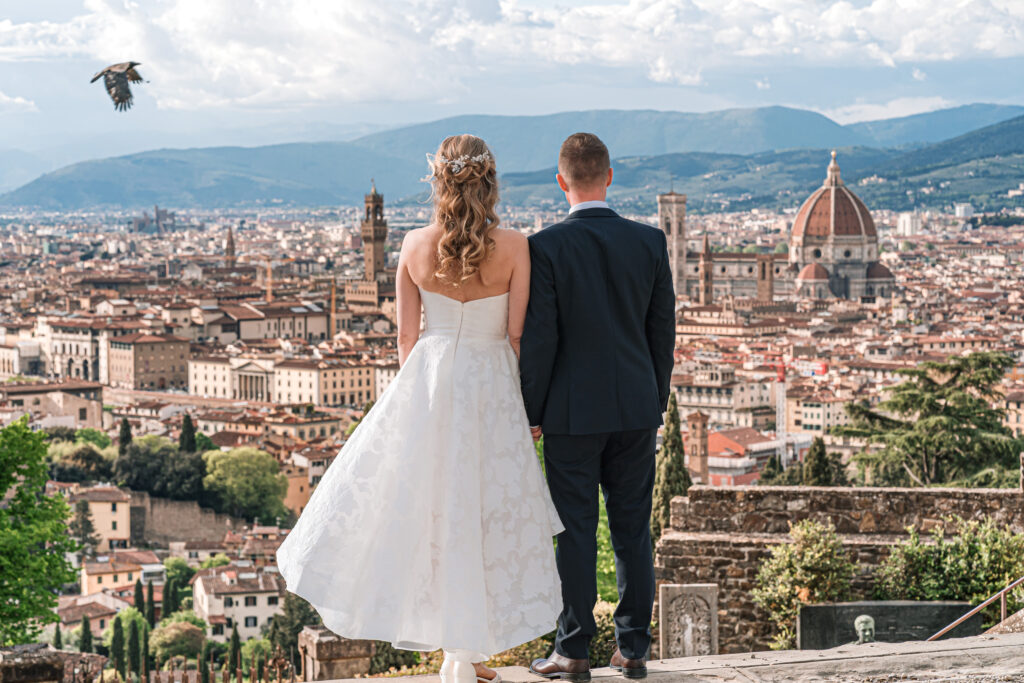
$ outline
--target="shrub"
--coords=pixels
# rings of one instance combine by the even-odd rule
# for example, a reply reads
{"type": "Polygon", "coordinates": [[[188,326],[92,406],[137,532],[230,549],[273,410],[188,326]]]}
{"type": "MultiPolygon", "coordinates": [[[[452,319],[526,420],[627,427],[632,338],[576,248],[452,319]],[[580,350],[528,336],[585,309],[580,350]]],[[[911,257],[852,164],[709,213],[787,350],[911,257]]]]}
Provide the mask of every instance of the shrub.
{"type": "Polygon", "coordinates": [[[398,649],[394,647],[389,642],[377,641],[375,653],[371,659],[370,664],[369,675],[381,674],[393,671],[397,672],[404,668],[417,666],[420,662],[420,656],[418,652],[398,649]]]}
{"type": "MultiPolygon", "coordinates": [[[[931,600],[962,600],[977,605],[1024,574],[1024,536],[1001,527],[989,518],[979,521],[968,521],[958,517],[946,518],[955,530],[948,539],[941,528],[930,533],[930,542],[924,541],[914,527],[909,528],[909,538],[893,549],[876,576],[875,594],[878,599],[931,600]]],[[[1024,608],[1024,591],[1018,590],[1008,595],[1008,609],[1012,612],[1024,608]]],[[[987,614],[990,625],[997,616],[999,608],[996,601],[987,614]]]]}
{"type": "Polygon", "coordinates": [[[805,520],[790,525],[790,535],[794,542],[770,547],[771,555],[761,563],[752,596],[754,603],[766,610],[777,631],[772,642],[772,649],[789,649],[795,645],[795,623],[801,604],[841,601],[848,598],[855,569],[831,523],[824,525],[812,520],[805,520]]]}

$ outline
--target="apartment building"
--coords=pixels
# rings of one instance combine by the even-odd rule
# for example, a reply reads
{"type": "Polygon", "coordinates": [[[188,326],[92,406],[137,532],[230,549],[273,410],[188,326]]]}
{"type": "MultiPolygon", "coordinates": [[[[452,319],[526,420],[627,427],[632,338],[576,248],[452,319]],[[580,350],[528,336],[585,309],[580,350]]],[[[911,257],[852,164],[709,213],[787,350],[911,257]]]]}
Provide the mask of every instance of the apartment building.
{"type": "Polygon", "coordinates": [[[108,355],[110,385],[117,388],[155,390],[176,389],[188,389],[189,340],[177,336],[139,332],[110,339],[108,355]]]}

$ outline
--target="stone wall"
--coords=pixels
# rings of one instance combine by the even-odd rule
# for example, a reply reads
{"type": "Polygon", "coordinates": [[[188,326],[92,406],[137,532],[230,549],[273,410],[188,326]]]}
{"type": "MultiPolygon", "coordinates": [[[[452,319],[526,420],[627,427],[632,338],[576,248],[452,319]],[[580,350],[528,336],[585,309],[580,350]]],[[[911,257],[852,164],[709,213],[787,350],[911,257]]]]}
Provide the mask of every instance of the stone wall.
{"type": "Polygon", "coordinates": [[[231,529],[239,530],[247,524],[246,520],[203,508],[193,501],[180,501],[150,496],[147,492],[131,491],[131,543],[136,544],[143,543],[166,545],[173,541],[222,541],[227,531],[231,529]]]}
{"type": "Polygon", "coordinates": [[[789,542],[789,523],[808,518],[832,522],[843,537],[843,543],[859,567],[853,589],[863,595],[871,589],[873,571],[887,556],[892,545],[905,538],[908,525],[923,529],[945,526],[944,517],[957,515],[974,520],[987,515],[1015,531],[1024,532],[1024,498],[1018,490],[991,489],[987,490],[818,487],[712,487],[692,486],[687,497],[677,497],[672,504],[671,526],[657,543],[656,568],[659,583],[717,583],[719,587],[719,641],[721,653],[733,653],[767,649],[772,631],[766,614],[749,599],[761,560],[768,555],[768,546],[789,542]]]}

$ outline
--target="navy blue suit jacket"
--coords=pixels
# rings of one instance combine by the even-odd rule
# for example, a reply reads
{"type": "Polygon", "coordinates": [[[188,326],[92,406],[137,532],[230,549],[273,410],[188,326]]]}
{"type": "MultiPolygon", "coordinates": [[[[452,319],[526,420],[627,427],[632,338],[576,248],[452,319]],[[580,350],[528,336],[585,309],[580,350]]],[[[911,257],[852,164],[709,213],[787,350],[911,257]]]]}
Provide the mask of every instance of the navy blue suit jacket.
{"type": "Polygon", "coordinates": [[[546,434],[584,435],[656,428],[661,425],[669,396],[675,338],[675,300],[665,235],[661,230],[623,218],[608,208],[589,208],[572,213],[564,220],[530,236],[531,272],[530,299],[522,341],[520,366],[524,401],[530,425],[541,425],[546,434]]]}

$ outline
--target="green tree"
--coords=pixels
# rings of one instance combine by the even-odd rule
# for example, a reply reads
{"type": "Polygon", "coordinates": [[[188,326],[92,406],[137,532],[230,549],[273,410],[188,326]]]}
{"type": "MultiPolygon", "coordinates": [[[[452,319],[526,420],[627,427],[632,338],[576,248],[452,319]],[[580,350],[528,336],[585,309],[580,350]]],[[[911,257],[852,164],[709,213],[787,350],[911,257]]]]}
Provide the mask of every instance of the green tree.
{"type": "Polygon", "coordinates": [[[115,618],[112,624],[112,637],[110,642],[109,651],[110,660],[113,668],[118,672],[124,681],[126,672],[125,666],[126,662],[124,634],[121,619],[115,618]]]}
{"type": "Polygon", "coordinates": [[[145,614],[145,600],[142,582],[141,583],[141,577],[136,579],[134,587],[133,599],[134,605],[141,613],[145,614]]]}
{"type": "Polygon", "coordinates": [[[107,434],[100,430],[93,428],[80,428],[75,434],[75,441],[81,443],[88,443],[97,447],[97,449],[102,450],[112,445],[112,439],[107,434]]]}
{"type": "Polygon", "coordinates": [[[182,427],[179,438],[179,452],[184,453],[193,453],[197,451],[196,431],[190,414],[186,413],[183,419],[182,427]]]}
{"type": "Polygon", "coordinates": [[[93,650],[93,642],[90,619],[89,619],[88,615],[83,615],[80,628],[81,632],[79,638],[79,651],[85,653],[91,653],[93,650]]]}
{"type": "Polygon", "coordinates": [[[152,580],[146,583],[145,613],[144,615],[148,626],[151,628],[155,625],[155,604],[153,586],[153,582],[152,580]]]}
{"type": "Polygon", "coordinates": [[[48,441],[57,441],[74,442],[76,433],[74,429],[66,426],[56,426],[47,428],[43,431],[48,441]]]}
{"type": "Polygon", "coordinates": [[[196,432],[196,452],[201,454],[211,450],[216,450],[217,448],[212,439],[203,432],[196,432]]]}
{"type": "Polygon", "coordinates": [[[760,565],[755,587],[751,594],[754,603],[767,611],[776,628],[776,632],[772,645],[773,649],[788,649],[794,646],[797,616],[801,604],[843,601],[849,597],[851,581],[856,571],[831,523],[824,525],[812,520],[804,520],[791,525],[790,534],[793,542],[771,546],[769,556],[760,565]]]}
{"type": "Polygon", "coordinates": [[[204,494],[203,483],[206,472],[206,464],[202,454],[197,452],[179,452],[166,460],[166,468],[158,488],[164,496],[176,500],[194,500],[198,502],[202,499],[204,494]]]}
{"type": "Polygon", "coordinates": [[[203,619],[190,609],[181,609],[169,615],[164,615],[158,626],[164,626],[171,623],[185,622],[194,624],[202,629],[206,632],[208,625],[203,619]]]}
{"type": "Polygon", "coordinates": [[[780,241],[782,242],[777,243],[774,249],[774,254],[784,254],[788,253],[788,244],[784,241],[780,241]]]}
{"type": "Polygon", "coordinates": [[[142,662],[141,653],[141,647],[139,625],[138,621],[132,620],[129,625],[127,648],[127,660],[132,672],[138,674],[142,671],[141,666],[142,662]]]}
{"type": "Polygon", "coordinates": [[[165,583],[163,590],[162,615],[168,615],[172,614],[178,610],[178,595],[177,582],[173,577],[169,577],[165,583]]]}
{"type": "MultiPolygon", "coordinates": [[[[58,481],[69,482],[91,482],[107,480],[111,478],[113,470],[112,465],[91,443],[82,443],[68,454],[54,461],[51,467],[51,477],[58,481]]],[[[58,450],[55,448],[51,448],[51,453],[58,450]]]]}
{"type": "Polygon", "coordinates": [[[223,553],[217,553],[217,554],[209,556],[200,563],[200,568],[203,569],[213,568],[221,566],[225,566],[231,563],[230,557],[223,553]]]}
{"type": "Polygon", "coordinates": [[[114,469],[115,476],[122,485],[135,490],[145,491],[157,496],[166,496],[166,473],[178,453],[176,445],[164,437],[153,435],[147,435],[134,440],[117,458],[114,469]]]}
{"type": "Polygon", "coordinates": [[[74,581],[77,575],[66,556],[81,549],[68,532],[67,521],[71,514],[68,505],[62,494],[45,495],[47,478],[45,436],[29,428],[25,417],[0,430],[0,491],[5,492],[5,502],[0,507],[0,646],[34,642],[45,624],[57,622],[57,594],[62,585],[74,581]]]}
{"type": "Polygon", "coordinates": [[[293,665],[300,666],[297,641],[299,632],[307,625],[317,625],[321,623],[320,615],[304,600],[295,594],[288,592],[285,596],[281,611],[272,617],[267,636],[275,648],[280,647],[283,652],[293,654],[293,665]]]}
{"type": "Polygon", "coordinates": [[[93,556],[100,540],[96,533],[89,504],[86,500],[80,500],[75,503],[74,515],[68,527],[69,534],[79,545],[86,556],[93,556]]]}
{"type": "Polygon", "coordinates": [[[810,486],[844,486],[848,484],[845,468],[839,453],[827,453],[824,441],[821,437],[815,437],[803,465],[802,484],[810,486]]]}
{"type": "Polygon", "coordinates": [[[240,667],[240,662],[241,646],[240,639],[237,628],[237,621],[233,625],[229,643],[228,657],[229,667],[230,669],[234,669],[240,667]]]}
{"type": "Polygon", "coordinates": [[[120,424],[118,450],[119,456],[123,457],[127,452],[127,450],[133,441],[132,429],[127,417],[123,417],[120,424]]]}
{"type": "Polygon", "coordinates": [[[270,523],[279,518],[284,519],[288,514],[283,502],[288,486],[286,477],[280,473],[279,463],[268,453],[252,448],[237,448],[227,452],[214,451],[205,453],[207,473],[203,481],[204,487],[215,495],[221,503],[223,510],[248,519],[260,519],[270,523]]]}
{"type": "Polygon", "coordinates": [[[273,647],[270,641],[266,638],[250,638],[241,646],[241,652],[243,663],[243,670],[249,671],[257,659],[264,664],[273,651],[273,647]]]}
{"type": "Polygon", "coordinates": [[[778,455],[773,453],[768,460],[758,479],[758,484],[763,485],[772,485],[775,480],[782,475],[782,470],[778,455]]]}
{"type": "Polygon", "coordinates": [[[680,419],[676,397],[673,391],[669,399],[665,420],[665,425],[662,446],[658,454],[653,495],[653,504],[650,524],[651,528],[652,542],[656,543],[665,529],[669,528],[671,501],[673,497],[685,495],[692,483],[685,461],[685,452],[680,429],[680,419]]]}
{"type": "Polygon", "coordinates": [[[150,646],[158,666],[162,666],[171,657],[182,656],[188,659],[194,659],[202,652],[205,639],[204,631],[192,623],[184,622],[174,622],[154,629],[150,639],[150,646]]]}
{"type": "Polygon", "coordinates": [[[143,660],[143,669],[147,672],[154,669],[154,657],[153,657],[150,649],[149,638],[151,627],[147,626],[142,629],[142,643],[141,652],[143,660]]]}
{"type": "Polygon", "coordinates": [[[55,625],[54,637],[53,642],[53,646],[58,650],[63,649],[63,643],[62,634],[59,620],[55,625]]]}
{"type": "Polygon", "coordinates": [[[1015,365],[1011,356],[1001,352],[979,352],[941,362],[929,361],[916,367],[897,370],[907,379],[889,390],[889,397],[874,409],[865,401],[847,405],[850,425],[833,428],[836,434],[863,438],[872,447],[855,457],[856,462],[868,472],[872,483],[922,486],[945,483],[968,476],[993,466],[1012,466],[1024,444],[1003,423],[1005,412],[993,407],[999,398],[998,386],[1007,371],[1015,365]]]}
{"type": "Polygon", "coordinates": [[[164,560],[165,573],[168,579],[173,578],[179,586],[186,586],[196,572],[193,568],[189,566],[185,559],[178,557],[169,557],[164,560]]]}

